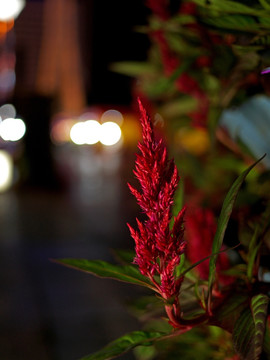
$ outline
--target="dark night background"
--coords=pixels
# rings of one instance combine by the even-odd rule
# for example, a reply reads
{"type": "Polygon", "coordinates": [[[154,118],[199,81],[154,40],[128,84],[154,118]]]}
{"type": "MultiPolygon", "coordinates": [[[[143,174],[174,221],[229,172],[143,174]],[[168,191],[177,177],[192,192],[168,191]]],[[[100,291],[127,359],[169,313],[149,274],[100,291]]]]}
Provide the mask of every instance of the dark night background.
{"type": "Polygon", "coordinates": [[[112,2],[108,1],[105,5],[102,1],[94,1],[93,8],[93,37],[92,54],[93,54],[91,75],[92,79],[92,89],[89,93],[88,98],[90,102],[98,103],[103,102],[108,103],[108,102],[129,104],[132,99],[131,90],[132,80],[126,76],[114,73],[109,70],[109,65],[114,62],[127,60],[138,61],[146,59],[148,44],[148,40],[146,35],[135,31],[135,27],[139,25],[145,25],[148,12],[143,1],[134,1],[120,1],[112,2]]]}
{"type": "MultiPolygon", "coordinates": [[[[137,294],[138,288],[102,279],[60,266],[50,260],[66,257],[112,260],[112,248],[132,248],[133,243],[127,230],[126,221],[133,222],[137,211],[136,203],[129,193],[126,184],[132,173],[135,148],[112,152],[68,145],[57,147],[50,142],[50,120],[54,113],[56,99],[52,96],[41,96],[34,88],[36,64],[40,43],[42,8],[37,6],[42,1],[29,1],[16,21],[12,39],[16,56],[16,86],[14,94],[7,101],[14,103],[19,114],[25,120],[27,131],[19,152],[16,156],[15,163],[20,177],[14,187],[0,195],[0,358],[4,360],[74,360],[97,350],[120,335],[140,328],[140,323],[126,310],[126,303],[137,294]]],[[[113,73],[108,68],[113,61],[144,60],[147,54],[148,41],[145,35],[135,33],[134,26],[145,24],[148,13],[143,1],[96,1],[80,0],[79,4],[79,34],[85,92],[88,105],[108,105],[129,107],[132,102],[132,80],[128,77],[113,73]]],[[[132,353],[121,358],[132,359],[132,353]]]]}

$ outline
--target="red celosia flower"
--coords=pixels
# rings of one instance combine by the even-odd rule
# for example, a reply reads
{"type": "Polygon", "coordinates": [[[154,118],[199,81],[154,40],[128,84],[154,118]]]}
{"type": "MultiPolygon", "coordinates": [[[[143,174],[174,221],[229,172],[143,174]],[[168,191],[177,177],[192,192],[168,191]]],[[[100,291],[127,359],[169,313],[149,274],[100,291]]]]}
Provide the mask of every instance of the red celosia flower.
{"type": "MultiPolygon", "coordinates": [[[[196,99],[198,104],[197,110],[189,114],[192,120],[193,126],[205,127],[209,109],[209,101],[199,83],[193,77],[186,73],[182,73],[175,81],[176,88],[182,93],[187,94],[196,99]]],[[[181,59],[179,59],[179,55],[174,52],[170,47],[166,38],[165,32],[162,28],[151,32],[151,36],[158,45],[164,69],[164,74],[169,77],[178,69],[181,64],[181,59]]],[[[168,19],[169,15],[167,2],[164,0],[148,0],[146,4],[152,10],[153,14],[159,18],[164,24],[168,19]]],[[[191,24],[186,26],[197,33],[205,47],[209,47],[209,38],[198,24],[191,24]]],[[[184,2],[180,7],[180,14],[194,14],[196,11],[196,5],[193,3],[188,3],[184,2]]],[[[207,66],[202,63],[202,58],[199,66],[207,66]]],[[[208,58],[207,67],[210,62],[210,58],[208,58]]],[[[194,65],[198,65],[196,61],[194,65]]]]}
{"type": "Polygon", "coordinates": [[[156,30],[152,32],[151,33],[152,38],[156,41],[159,47],[162,61],[164,68],[164,72],[166,76],[170,76],[178,67],[180,63],[178,58],[177,58],[175,53],[171,50],[169,46],[165,36],[164,31],[160,29],[161,30],[156,30]]]}
{"type": "Polygon", "coordinates": [[[147,0],[146,2],[146,6],[147,6],[151,9],[153,13],[161,19],[166,21],[169,17],[168,6],[168,2],[165,0],[147,0]]]}
{"type": "Polygon", "coordinates": [[[204,55],[202,55],[198,57],[195,62],[197,67],[201,68],[210,67],[212,63],[212,60],[210,56],[204,55]]]}
{"type": "Polygon", "coordinates": [[[151,121],[139,99],[139,106],[141,115],[142,135],[142,142],[138,144],[141,153],[137,155],[136,164],[134,173],[139,181],[141,188],[141,192],[129,185],[131,192],[136,198],[142,210],[147,216],[147,220],[143,223],[137,219],[138,230],[134,230],[129,224],[130,231],[135,243],[136,256],[134,262],[139,266],[140,272],[151,280],[162,297],[167,300],[173,298],[174,316],[179,315],[179,310],[178,297],[182,279],[175,277],[175,270],[185,249],[186,244],[183,238],[183,224],[184,208],[174,220],[174,226],[170,229],[171,215],[171,211],[173,203],[173,197],[179,181],[179,177],[178,172],[173,160],[169,160],[166,147],[163,140],[156,141],[151,121]]]}
{"type": "Polygon", "coordinates": [[[197,81],[188,74],[184,72],[176,81],[177,89],[181,92],[188,94],[194,98],[198,101],[197,110],[189,114],[193,121],[193,126],[204,127],[208,115],[209,107],[209,101],[206,95],[199,85],[197,81]]]}
{"type": "MultiPolygon", "coordinates": [[[[209,107],[209,101],[207,97],[197,81],[188,74],[183,72],[175,81],[176,89],[183,93],[189,95],[198,100],[198,107],[195,112],[191,113],[190,116],[192,118],[194,126],[205,126],[205,122],[207,118],[209,107]]],[[[166,39],[163,30],[157,30],[151,33],[153,38],[157,43],[160,49],[161,57],[163,64],[164,68],[164,72],[166,76],[171,76],[174,72],[180,65],[180,60],[176,56],[171,50],[166,39]]]]}
{"type": "Polygon", "coordinates": [[[182,3],[181,3],[179,12],[182,14],[192,15],[196,14],[197,5],[195,3],[189,2],[184,2],[182,3]]]}

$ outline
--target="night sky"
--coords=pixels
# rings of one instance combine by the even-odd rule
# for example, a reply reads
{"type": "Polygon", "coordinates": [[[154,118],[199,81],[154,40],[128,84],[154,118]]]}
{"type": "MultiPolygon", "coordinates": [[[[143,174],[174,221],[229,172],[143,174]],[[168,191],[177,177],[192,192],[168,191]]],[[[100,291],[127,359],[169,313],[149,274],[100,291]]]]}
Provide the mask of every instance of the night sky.
{"type": "MultiPolygon", "coordinates": [[[[132,79],[126,76],[117,74],[109,70],[110,63],[129,60],[134,61],[145,60],[147,55],[148,43],[147,35],[141,34],[135,31],[136,26],[146,24],[148,13],[148,9],[144,6],[144,1],[133,0],[131,1],[119,0],[117,1],[94,1],[92,5],[88,3],[88,11],[92,11],[93,17],[92,24],[88,24],[89,33],[91,30],[89,26],[92,26],[92,50],[85,44],[88,51],[88,56],[89,62],[91,56],[90,78],[91,76],[91,88],[88,92],[88,101],[91,103],[129,103],[131,96],[130,90],[132,79]]],[[[92,17],[89,13],[89,19],[92,17]]]]}

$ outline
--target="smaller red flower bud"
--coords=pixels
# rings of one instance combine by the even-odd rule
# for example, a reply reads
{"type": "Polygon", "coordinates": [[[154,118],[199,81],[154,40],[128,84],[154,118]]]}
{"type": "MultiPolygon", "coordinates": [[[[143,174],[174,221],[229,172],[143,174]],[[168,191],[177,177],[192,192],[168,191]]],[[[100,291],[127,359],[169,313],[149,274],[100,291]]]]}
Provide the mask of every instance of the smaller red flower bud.
{"type": "Polygon", "coordinates": [[[196,59],[196,64],[199,68],[210,67],[212,63],[212,59],[208,56],[204,55],[200,56],[196,59]]]}
{"type": "Polygon", "coordinates": [[[182,14],[191,15],[195,15],[196,13],[196,11],[197,7],[195,3],[191,2],[183,2],[180,7],[179,13],[180,12],[182,14]]]}

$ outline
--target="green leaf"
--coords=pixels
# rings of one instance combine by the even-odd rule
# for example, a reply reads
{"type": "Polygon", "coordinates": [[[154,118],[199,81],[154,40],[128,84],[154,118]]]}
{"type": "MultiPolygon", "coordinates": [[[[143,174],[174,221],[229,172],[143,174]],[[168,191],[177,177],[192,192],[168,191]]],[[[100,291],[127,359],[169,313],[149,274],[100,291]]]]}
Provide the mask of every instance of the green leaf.
{"type": "Polygon", "coordinates": [[[267,0],[259,0],[260,3],[266,10],[270,10],[270,2],[267,0]]]}
{"type": "Polygon", "coordinates": [[[158,340],[167,335],[159,332],[153,332],[135,331],[125,335],[110,343],[102,349],[98,351],[91,355],[83,357],[79,360],[107,360],[112,359],[116,357],[129,351],[139,345],[148,346],[152,345],[154,341],[158,340]]]}
{"type": "Polygon", "coordinates": [[[269,326],[266,326],[265,329],[265,333],[263,347],[264,354],[266,355],[266,359],[270,360],[270,333],[269,326]]]}
{"type": "Polygon", "coordinates": [[[245,289],[240,289],[238,290],[234,289],[233,291],[228,293],[223,299],[222,303],[217,308],[213,309],[213,317],[211,321],[211,324],[219,327],[232,333],[234,329],[236,321],[238,320],[239,316],[243,311],[245,309],[249,307],[249,301],[248,296],[245,292],[245,289]]]}
{"type": "Polygon", "coordinates": [[[204,22],[208,24],[222,29],[239,30],[247,32],[257,31],[259,27],[258,23],[256,22],[254,18],[250,16],[245,15],[232,14],[234,15],[227,15],[215,17],[212,17],[204,19],[204,22]]]}
{"type": "Polygon", "coordinates": [[[201,6],[211,10],[229,13],[249,14],[254,16],[259,15],[265,15],[265,10],[263,9],[257,9],[253,7],[250,7],[235,1],[225,0],[227,1],[221,0],[194,0],[194,2],[201,6]]]}
{"type": "Polygon", "coordinates": [[[221,248],[223,241],[228,222],[237,196],[241,186],[246,177],[253,167],[265,157],[265,155],[254,163],[239,176],[235,181],[226,196],[224,201],[218,221],[217,228],[213,242],[212,250],[212,254],[216,254],[210,258],[209,266],[208,291],[208,306],[210,311],[211,298],[212,294],[212,287],[215,279],[217,255],[221,248]]]}
{"type": "Polygon", "coordinates": [[[135,358],[138,360],[151,360],[157,357],[157,351],[154,346],[149,346],[147,347],[143,346],[139,346],[134,349],[135,358]]]}
{"type": "Polygon", "coordinates": [[[128,265],[132,264],[135,257],[135,251],[133,250],[117,249],[113,249],[113,254],[116,260],[122,264],[127,265],[128,265]]]}
{"type": "Polygon", "coordinates": [[[267,318],[267,310],[269,299],[266,295],[262,294],[258,294],[251,299],[251,308],[246,308],[240,315],[235,324],[232,337],[234,345],[237,351],[243,359],[248,360],[259,360],[262,352],[264,341],[266,320],[267,318]]]}
{"type": "Polygon", "coordinates": [[[261,241],[258,245],[257,243],[258,235],[258,226],[256,226],[255,230],[250,243],[249,245],[248,258],[247,272],[247,276],[250,281],[252,280],[254,263],[257,256],[259,250],[261,246],[261,241]]]}
{"type": "Polygon", "coordinates": [[[145,75],[149,75],[149,73],[155,72],[153,66],[147,62],[140,62],[130,61],[128,62],[116,62],[110,65],[110,70],[114,71],[114,72],[133,77],[135,76],[139,76],[145,74],[145,75]]]}
{"type": "Polygon", "coordinates": [[[182,116],[189,112],[194,111],[197,107],[197,100],[189,96],[181,95],[181,96],[176,98],[176,99],[171,100],[167,100],[165,103],[160,106],[160,110],[163,115],[164,113],[164,117],[177,117],[177,119],[181,116],[182,116]]]}
{"type": "Polygon", "coordinates": [[[236,278],[244,280],[246,283],[247,281],[247,265],[245,264],[238,264],[234,266],[233,266],[226,270],[222,272],[224,275],[236,277],[236,278]]]}
{"type": "Polygon", "coordinates": [[[254,348],[254,360],[259,359],[260,355],[262,351],[264,340],[265,329],[267,317],[267,311],[269,300],[268,296],[267,296],[263,294],[259,294],[255,296],[254,296],[251,301],[251,307],[253,319],[255,325],[254,348]]]}
{"type": "Polygon", "coordinates": [[[182,176],[182,181],[181,186],[178,186],[178,187],[175,194],[174,200],[174,204],[172,212],[173,216],[176,217],[183,208],[184,206],[184,183],[183,178],[182,176]]]}
{"type": "Polygon", "coordinates": [[[217,13],[206,17],[202,19],[204,23],[214,27],[222,29],[226,29],[234,31],[239,31],[247,33],[256,33],[256,39],[266,35],[265,33],[265,29],[269,30],[270,24],[270,18],[266,16],[258,16],[255,18],[254,16],[238,14],[224,14],[217,13]]]}
{"type": "Polygon", "coordinates": [[[255,331],[254,324],[251,312],[249,308],[246,308],[241,314],[235,324],[234,330],[232,336],[233,341],[236,351],[240,354],[243,359],[248,360],[256,360],[253,356],[254,352],[254,340],[253,342],[255,331]]]}
{"type": "Polygon", "coordinates": [[[179,277],[183,277],[185,275],[190,271],[201,263],[207,260],[217,256],[224,252],[226,252],[233,249],[237,247],[238,245],[237,246],[229,248],[227,248],[216,253],[212,253],[206,257],[205,257],[201,259],[195,263],[194,263],[187,268],[185,269],[182,268],[181,267],[182,271],[179,275],[179,277]]]}
{"type": "Polygon", "coordinates": [[[121,281],[147,287],[153,290],[157,290],[155,288],[148,278],[142,275],[136,267],[131,265],[123,266],[115,265],[104,261],[98,260],[74,259],[70,258],[68,259],[62,259],[52,260],[54,261],[72,268],[96,275],[96,276],[104,278],[110,278],[121,281]]]}
{"type": "Polygon", "coordinates": [[[265,44],[261,42],[262,38],[257,38],[256,36],[256,40],[252,41],[252,43],[251,45],[247,45],[241,46],[243,45],[233,44],[232,46],[233,51],[234,49],[235,54],[239,56],[248,54],[252,52],[256,52],[261,50],[264,48],[265,44]]]}
{"type": "Polygon", "coordinates": [[[163,316],[164,314],[164,303],[163,299],[162,299],[156,295],[150,295],[148,296],[144,296],[134,299],[130,300],[127,304],[128,309],[133,315],[142,320],[145,321],[145,320],[157,315],[163,316]]]}
{"type": "Polygon", "coordinates": [[[180,262],[176,267],[175,272],[175,276],[177,277],[181,277],[181,275],[184,271],[185,262],[186,258],[184,253],[181,255],[180,262]]]}
{"type": "MultiPolygon", "coordinates": [[[[269,17],[265,17],[262,16],[258,17],[258,20],[260,24],[261,25],[263,26],[261,27],[269,28],[270,26],[270,19],[269,17]]],[[[266,36],[268,35],[266,34],[264,35],[266,36]]],[[[261,34],[263,35],[265,34],[261,34]]]]}

